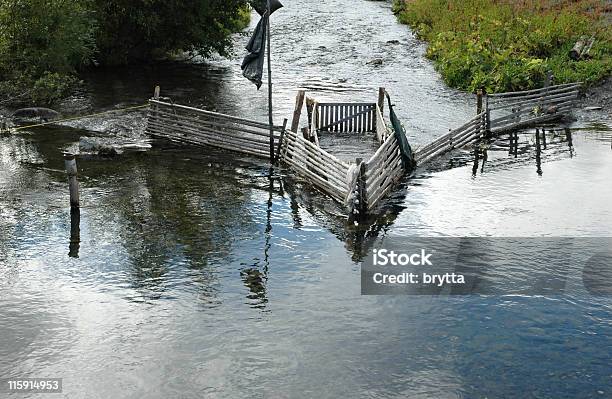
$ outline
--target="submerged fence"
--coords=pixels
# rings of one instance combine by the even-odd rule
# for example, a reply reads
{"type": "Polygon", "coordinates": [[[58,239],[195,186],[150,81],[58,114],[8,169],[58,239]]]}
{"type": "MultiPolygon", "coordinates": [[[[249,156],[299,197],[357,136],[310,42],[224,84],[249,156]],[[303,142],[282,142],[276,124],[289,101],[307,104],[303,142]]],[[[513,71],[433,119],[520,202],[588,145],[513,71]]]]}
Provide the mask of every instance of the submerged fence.
{"type": "Polygon", "coordinates": [[[385,90],[381,87],[377,103],[320,103],[307,97],[308,127],[298,132],[300,119],[305,97],[305,91],[298,92],[291,128],[286,130],[287,119],[281,127],[173,103],[160,99],[158,91],[150,103],[147,127],[148,134],[178,142],[212,146],[269,159],[273,162],[282,162],[315,187],[347,208],[351,218],[360,218],[378,206],[393,189],[401,178],[416,165],[423,165],[454,149],[489,140],[502,133],[561,117],[570,110],[579,95],[580,82],[520,92],[498,94],[479,97],[477,115],[460,127],[445,134],[413,153],[406,140],[404,130],[391,108],[392,128],[388,127],[383,116],[385,90]],[[357,159],[355,163],[346,163],[319,146],[318,135],[335,132],[358,133],[372,133],[380,145],[369,160],[357,159]]]}

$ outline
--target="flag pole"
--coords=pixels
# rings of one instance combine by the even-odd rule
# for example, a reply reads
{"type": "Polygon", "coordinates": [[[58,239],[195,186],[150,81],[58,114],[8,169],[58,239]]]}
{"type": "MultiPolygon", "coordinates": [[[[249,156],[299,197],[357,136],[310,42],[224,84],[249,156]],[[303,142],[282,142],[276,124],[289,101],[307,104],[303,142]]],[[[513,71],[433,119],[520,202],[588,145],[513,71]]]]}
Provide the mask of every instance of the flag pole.
{"type": "Polygon", "coordinates": [[[268,15],[267,32],[267,52],[268,86],[268,96],[269,118],[270,138],[269,136],[270,148],[270,161],[272,165],[274,162],[274,141],[273,116],[272,111],[273,107],[272,90],[272,84],[271,61],[271,48],[270,27],[271,7],[270,0],[267,0],[267,11],[268,15]]]}

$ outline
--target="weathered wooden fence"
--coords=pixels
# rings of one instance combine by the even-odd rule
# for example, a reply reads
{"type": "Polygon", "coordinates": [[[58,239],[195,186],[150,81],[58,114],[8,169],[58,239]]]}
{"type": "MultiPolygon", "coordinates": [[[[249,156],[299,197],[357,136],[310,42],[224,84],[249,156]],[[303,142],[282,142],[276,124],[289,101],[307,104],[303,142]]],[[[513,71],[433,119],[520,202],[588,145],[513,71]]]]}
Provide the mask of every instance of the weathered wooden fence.
{"type": "MultiPolygon", "coordinates": [[[[381,202],[405,173],[401,155],[400,146],[396,137],[388,127],[383,116],[383,108],[385,91],[381,87],[378,103],[320,103],[313,99],[306,100],[310,104],[309,115],[309,126],[316,131],[313,135],[310,131],[302,134],[295,132],[288,132],[282,146],[281,159],[286,163],[299,175],[307,179],[318,188],[342,204],[349,210],[352,217],[357,218],[363,216],[381,202]],[[310,140],[322,132],[372,133],[380,145],[374,155],[368,160],[357,159],[354,164],[347,164],[319,147],[317,140],[310,140]]],[[[304,92],[300,92],[296,101],[296,109],[294,113],[294,120],[300,116],[304,92]]],[[[295,131],[298,125],[292,122],[292,126],[295,131]]]]}
{"type": "Polygon", "coordinates": [[[349,165],[348,165],[310,141],[295,132],[287,131],[282,144],[280,159],[288,165],[299,175],[340,203],[345,205],[349,192],[348,180],[349,165]]]}
{"type": "MultiPolygon", "coordinates": [[[[150,102],[146,131],[151,136],[163,138],[178,142],[212,146],[264,158],[270,158],[270,126],[267,124],[223,114],[163,101],[153,98],[150,102]]],[[[275,155],[278,151],[279,144],[286,127],[282,126],[273,126],[273,139],[275,155]]]]}
{"type": "Polygon", "coordinates": [[[373,132],[376,127],[376,103],[315,103],[314,125],[318,131],[343,132],[373,132]]]}
{"type": "Polygon", "coordinates": [[[489,95],[481,98],[479,93],[477,116],[462,126],[445,134],[416,151],[415,158],[420,166],[454,149],[492,138],[501,134],[540,123],[555,120],[565,115],[571,110],[578,98],[581,83],[562,84],[533,90],[489,95]]]}
{"type": "Polygon", "coordinates": [[[484,139],[487,135],[487,112],[482,112],[474,117],[474,118],[462,126],[438,138],[432,142],[419,149],[415,153],[415,157],[417,164],[421,165],[442,155],[454,149],[463,147],[467,145],[484,139]]]}
{"type": "MultiPolygon", "coordinates": [[[[378,103],[344,103],[320,102],[306,98],[306,106],[308,113],[308,127],[299,132],[300,118],[305,98],[305,91],[298,92],[291,128],[286,130],[287,120],[283,125],[270,128],[268,124],[164,101],[157,94],[150,102],[147,131],[150,135],[180,142],[212,146],[269,159],[271,140],[275,157],[271,160],[285,163],[298,175],[347,208],[352,218],[360,218],[379,205],[411,167],[405,165],[407,143],[398,133],[388,127],[383,116],[385,90],[380,88],[378,103]],[[319,146],[317,134],[322,132],[373,133],[380,146],[369,160],[357,159],[355,163],[347,164],[319,146]]],[[[477,115],[460,127],[445,134],[411,154],[410,158],[420,166],[454,149],[488,140],[502,133],[558,118],[571,109],[579,94],[580,83],[545,87],[541,89],[479,97],[477,115]]],[[[399,126],[396,117],[393,125],[399,126]]]]}
{"type": "Polygon", "coordinates": [[[579,96],[581,83],[566,84],[546,87],[534,90],[488,95],[486,99],[486,109],[490,114],[491,132],[494,134],[530,126],[535,124],[554,120],[562,116],[572,109],[579,96]]]}

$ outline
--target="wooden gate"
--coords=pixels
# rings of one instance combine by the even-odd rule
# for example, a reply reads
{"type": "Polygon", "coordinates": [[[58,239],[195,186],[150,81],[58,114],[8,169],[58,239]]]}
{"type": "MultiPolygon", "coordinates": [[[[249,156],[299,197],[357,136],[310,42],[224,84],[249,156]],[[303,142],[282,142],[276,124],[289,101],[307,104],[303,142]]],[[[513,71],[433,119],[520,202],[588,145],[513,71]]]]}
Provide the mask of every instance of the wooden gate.
{"type": "Polygon", "coordinates": [[[353,132],[357,133],[374,132],[376,129],[376,103],[316,103],[314,115],[314,125],[318,131],[343,132],[353,132]]]}

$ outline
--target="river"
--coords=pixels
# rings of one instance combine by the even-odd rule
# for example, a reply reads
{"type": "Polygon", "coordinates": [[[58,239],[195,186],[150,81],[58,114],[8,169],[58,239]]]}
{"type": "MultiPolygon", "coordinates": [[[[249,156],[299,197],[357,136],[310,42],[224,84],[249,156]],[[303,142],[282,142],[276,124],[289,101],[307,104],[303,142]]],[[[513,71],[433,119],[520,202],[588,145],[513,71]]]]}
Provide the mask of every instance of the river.
{"type": "MultiPolygon", "coordinates": [[[[271,182],[265,163],[212,150],[158,143],[150,150],[112,158],[84,157],[78,159],[81,187],[80,243],[71,242],[70,212],[61,150],[75,148],[81,136],[143,138],[144,114],[137,112],[27,130],[0,140],[0,377],[62,377],[65,398],[312,398],[361,397],[384,398],[603,398],[612,396],[612,299],[569,288],[563,295],[411,296],[360,296],[360,261],[373,240],[414,236],[579,237],[612,237],[612,135],[609,115],[580,111],[571,126],[572,141],[553,138],[536,163],[532,131],[521,132],[522,151],[517,157],[491,150],[488,162],[474,173],[471,154],[460,151],[406,179],[371,225],[349,226],[336,205],[302,184],[278,175],[271,182]]],[[[291,117],[296,90],[303,87],[315,98],[375,101],[378,87],[387,87],[413,144],[418,147],[475,115],[474,97],[446,87],[424,56],[425,45],[415,39],[407,27],[397,24],[388,2],[337,0],[324,1],[289,0],[272,17],[275,121],[291,117]]],[[[266,121],[267,97],[241,76],[239,65],[248,36],[238,36],[234,58],[97,71],[85,76],[86,89],[61,105],[64,113],[94,112],[144,103],[157,83],[173,101],[266,121]]],[[[372,142],[363,137],[322,137],[322,145],[347,160],[372,150],[372,142]]]]}

